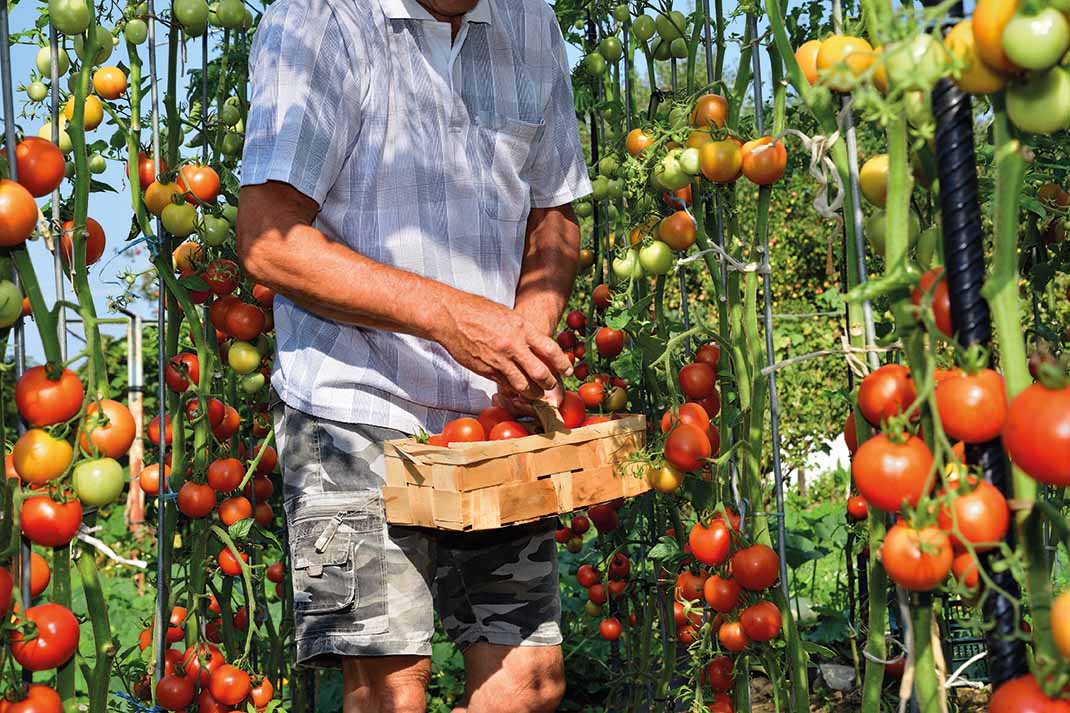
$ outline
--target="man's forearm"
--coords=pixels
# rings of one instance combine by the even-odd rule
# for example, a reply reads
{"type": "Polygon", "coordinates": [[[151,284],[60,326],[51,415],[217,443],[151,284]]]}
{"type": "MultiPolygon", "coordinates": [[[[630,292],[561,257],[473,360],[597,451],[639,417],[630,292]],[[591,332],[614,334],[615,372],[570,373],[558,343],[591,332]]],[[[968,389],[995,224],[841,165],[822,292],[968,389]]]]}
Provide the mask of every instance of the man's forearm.
{"type": "Polygon", "coordinates": [[[578,266],[580,232],[570,203],[556,208],[532,210],[528,223],[524,255],[515,298],[515,309],[549,335],[553,334],[572,290],[578,266]]]}

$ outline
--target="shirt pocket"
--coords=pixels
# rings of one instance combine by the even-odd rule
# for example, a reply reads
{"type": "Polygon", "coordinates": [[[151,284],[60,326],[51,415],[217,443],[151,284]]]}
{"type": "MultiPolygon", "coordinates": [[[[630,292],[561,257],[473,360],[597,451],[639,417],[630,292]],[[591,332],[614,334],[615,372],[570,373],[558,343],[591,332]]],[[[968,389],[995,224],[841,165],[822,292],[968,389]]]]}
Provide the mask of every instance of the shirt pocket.
{"type": "Polygon", "coordinates": [[[530,207],[530,187],[528,175],[533,154],[533,146],[543,130],[544,122],[533,123],[488,112],[479,112],[476,116],[482,173],[481,188],[481,202],[483,210],[492,218],[503,221],[515,221],[526,220],[530,207]]]}

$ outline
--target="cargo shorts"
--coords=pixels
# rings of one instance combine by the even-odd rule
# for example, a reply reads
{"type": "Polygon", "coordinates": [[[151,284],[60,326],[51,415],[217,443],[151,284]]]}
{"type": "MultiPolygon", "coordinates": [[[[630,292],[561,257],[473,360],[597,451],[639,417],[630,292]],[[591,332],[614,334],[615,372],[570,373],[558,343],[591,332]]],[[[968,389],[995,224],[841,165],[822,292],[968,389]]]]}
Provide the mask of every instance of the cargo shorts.
{"type": "Polygon", "coordinates": [[[284,481],[284,505],[287,521],[293,590],[297,663],[305,666],[338,667],[341,657],[397,655],[430,655],[436,612],[448,636],[462,650],[478,642],[515,646],[549,646],[561,644],[557,556],[553,520],[476,533],[455,533],[386,524],[381,489],[385,483],[382,441],[406,437],[399,431],[374,426],[341,423],[315,417],[281,403],[274,407],[274,423],[284,481]]]}

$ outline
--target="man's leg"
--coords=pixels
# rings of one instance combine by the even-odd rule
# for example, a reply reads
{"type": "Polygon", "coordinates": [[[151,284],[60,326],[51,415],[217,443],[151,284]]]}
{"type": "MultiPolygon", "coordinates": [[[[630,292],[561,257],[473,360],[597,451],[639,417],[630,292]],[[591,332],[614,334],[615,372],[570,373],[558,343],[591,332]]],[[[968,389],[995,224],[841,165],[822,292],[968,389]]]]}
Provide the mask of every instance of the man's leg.
{"type": "Polygon", "coordinates": [[[426,688],[429,682],[431,667],[429,658],[420,656],[381,656],[377,657],[347,658],[342,660],[343,682],[343,713],[424,713],[426,706],[426,688]]]}
{"type": "Polygon", "coordinates": [[[464,653],[466,676],[466,705],[455,709],[453,713],[550,713],[556,710],[565,692],[564,666],[561,646],[533,646],[513,647],[481,642],[470,646],[464,653]]]}

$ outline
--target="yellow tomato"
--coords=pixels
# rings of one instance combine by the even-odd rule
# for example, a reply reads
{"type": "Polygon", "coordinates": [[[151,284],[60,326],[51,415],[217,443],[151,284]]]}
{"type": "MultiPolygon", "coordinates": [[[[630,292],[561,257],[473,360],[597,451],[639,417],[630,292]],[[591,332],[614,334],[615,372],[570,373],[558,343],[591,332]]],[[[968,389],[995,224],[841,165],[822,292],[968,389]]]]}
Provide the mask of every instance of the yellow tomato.
{"type": "Polygon", "coordinates": [[[944,40],[951,54],[965,65],[955,83],[964,91],[971,94],[988,94],[1000,90],[1006,83],[1008,77],[988,66],[979,56],[975,40],[972,22],[964,19],[953,27],[944,40]]]}
{"type": "Polygon", "coordinates": [[[42,485],[62,475],[73,459],[73,447],[65,440],[54,438],[44,430],[36,428],[27,431],[16,441],[12,453],[14,468],[23,482],[33,485],[42,485]]]}
{"type": "Polygon", "coordinates": [[[660,467],[650,467],[647,472],[647,478],[649,483],[654,490],[663,493],[673,493],[679,488],[683,481],[684,475],[683,473],[671,465],[666,464],[660,467]]]}
{"type": "Polygon", "coordinates": [[[202,254],[201,246],[197,243],[193,241],[187,241],[182,243],[173,250],[173,263],[176,270],[184,273],[194,270],[194,262],[200,259],[202,254]]]}
{"type": "Polygon", "coordinates": [[[182,194],[182,190],[174,182],[162,184],[157,181],[153,181],[145,191],[144,196],[146,207],[151,214],[160,215],[165,207],[173,202],[172,196],[182,194]]]}
{"type": "Polygon", "coordinates": [[[889,159],[888,154],[879,154],[866,161],[859,173],[859,182],[861,191],[866,199],[875,206],[883,208],[886,203],[888,183],[889,159]]]}
{"type": "Polygon", "coordinates": [[[93,74],[93,86],[96,93],[105,99],[112,100],[119,98],[127,89],[127,77],[118,67],[112,66],[107,66],[99,69],[93,74]]]}
{"type": "Polygon", "coordinates": [[[1070,589],[1059,595],[1053,602],[1051,610],[1052,634],[1056,647],[1065,659],[1070,659],[1070,589]]]}
{"type": "Polygon", "coordinates": [[[706,130],[698,129],[691,131],[685,144],[687,148],[700,148],[713,140],[710,132],[706,130]]]}
{"type": "Polygon", "coordinates": [[[837,91],[844,92],[850,91],[855,81],[869,70],[875,59],[875,53],[872,47],[865,39],[846,35],[833,35],[821,43],[816,59],[817,69],[829,87],[837,91]]]}
{"type": "Polygon", "coordinates": [[[795,59],[807,80],[811,85],[815,84],[818,79],[817,57],[822,43],[820,40],[808,40],[799,47],[795,52],[795,59]]]}
{"type": "MultiPolygon", "coordinates": [[[[99,98],[93,95],[88,95],[86,98],[84,112],[84,126],[85,130],[90,131],[99,126],[103,119],[103,106],[99,98]]],[[[75,98],[72,94],[64,108],[64,115],[68,121],[73,120],[75,104],[75,98]]]]}

